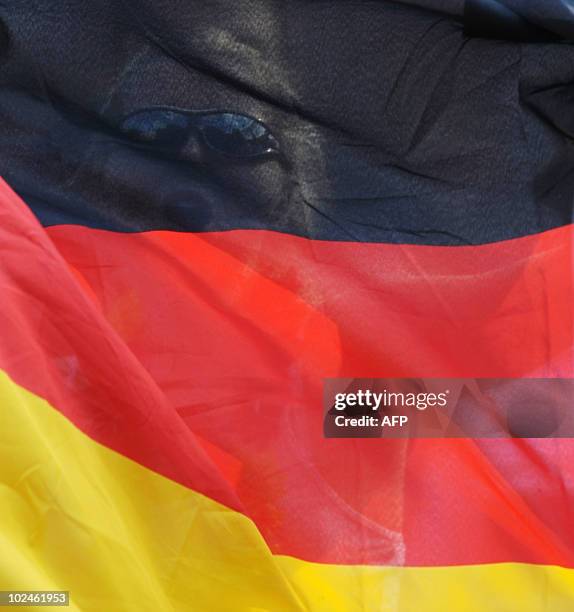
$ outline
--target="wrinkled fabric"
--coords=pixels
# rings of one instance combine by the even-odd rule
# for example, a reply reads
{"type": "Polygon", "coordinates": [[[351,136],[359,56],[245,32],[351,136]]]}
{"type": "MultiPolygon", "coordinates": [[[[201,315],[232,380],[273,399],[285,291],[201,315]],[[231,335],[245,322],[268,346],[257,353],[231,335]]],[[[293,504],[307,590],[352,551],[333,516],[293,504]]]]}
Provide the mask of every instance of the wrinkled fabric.
{"type": "Polygon", "coordinates": [[[544,435],[520,439],[324,439],[322,384],[327,378],[572,378],[574,342],[572,232],[574,181],[573,59],[567,5],[451,0],[368,1],[176,0],[3,0],[0,11],[0,352],[1,556],[14,561],[0,570],[0,588],[70,589],[72,605],[81,610],[438,610],[521,610],[567,612],[574,606],[573,442],[544,435]]]}
{"type": "Polygon", "coordinates": [[[74,223],[121,231],[164,229],[180,231],[213,231],[237,228],[281,231],[315,239],[434,244],[478,244],[527,235],[570,223],[573,157],[568,120],[573,72],[569,45],[513,43],[466,37],[459,19],[439,12],[394,2],[284,2],[200,3],[136,1],[70,4],[11,2],[0,11],[12,41],[2,57],[0,114],[3,132],[0,171],[46,225],[74,223]],[[125,128],[128,117],[173,109],[168,141],[125,128]],[[234,138],[232,126],[254,121],[278,145],[248,152],[245,142],[256,136],[246,127],[234,138]],[[186,127],[176,117],[194,117],[186,127]]]}
{"type": "Polygon", "coordinates": [[[574,3],[570,0],[548,0],[544,2],[537,0],[467,0],[465,7],[465,14],[468,31],[487,36],[505,39],[514,39],[532,42],[543,40],[559,40],[574,41],[574,3]]]}

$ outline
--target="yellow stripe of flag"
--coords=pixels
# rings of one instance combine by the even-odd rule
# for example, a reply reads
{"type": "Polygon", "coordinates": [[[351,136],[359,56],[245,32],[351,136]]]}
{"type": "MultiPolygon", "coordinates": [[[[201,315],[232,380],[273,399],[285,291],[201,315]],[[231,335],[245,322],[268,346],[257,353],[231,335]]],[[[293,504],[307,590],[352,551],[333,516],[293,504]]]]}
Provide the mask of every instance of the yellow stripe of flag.
{"type": "Polygon", "coordinates": [[[157,474],[91,440],[42,399],[19,387],[0,371],[0,590],[69,590],[73,609],[85,611],[148,611],[189,610],[195,612],[291,611],[456,612],[571,612],[574,608],[574,571],[557,567],[511,564],[426,568],[400,568],[326,565],[271,554],[253,523],[248,518],[157,474]]]}

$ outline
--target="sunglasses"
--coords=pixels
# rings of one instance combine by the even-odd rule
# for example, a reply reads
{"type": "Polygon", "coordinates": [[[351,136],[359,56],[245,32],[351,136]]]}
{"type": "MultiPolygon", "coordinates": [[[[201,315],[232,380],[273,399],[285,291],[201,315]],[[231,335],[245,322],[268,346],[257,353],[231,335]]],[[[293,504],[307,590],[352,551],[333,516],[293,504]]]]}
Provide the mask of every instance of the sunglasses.
{"type": "Polygon", "coordinates": [[[220,154],[236,158],[257,158],[279,152],[279,144],[267,126],[262,122],[248,115],[230,112],[210,111],[190,111],[165,107],[158,107],[134,112],[123,119],[119,127],[121,132],[130,139],[143,144],[153,145],[168,153],[175,154],[182,153],[189,142],[199,139],[212,150],[220,154]]]}

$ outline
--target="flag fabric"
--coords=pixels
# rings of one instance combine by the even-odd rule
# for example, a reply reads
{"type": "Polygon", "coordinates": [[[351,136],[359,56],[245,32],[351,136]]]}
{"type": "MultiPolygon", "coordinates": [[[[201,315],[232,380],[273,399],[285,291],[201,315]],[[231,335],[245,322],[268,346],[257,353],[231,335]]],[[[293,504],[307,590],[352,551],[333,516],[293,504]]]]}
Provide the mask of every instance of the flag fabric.
{"type": "MultiPolygon", "coordinates": [[[[80,610],[309,611],[568,611],[574,608],[574,442],[569,439],[324,439],[322,385],[330,377],[571,378],[574,373],[572,201],[574,193],[571,107],[574,49],[559,39],[540,40],[540,27],[562,37],[566,31],[527,12],[520,17],[535,27],[501,42],[464,29],[460,2],[236,2],[7,0],[0,9],[0,250],[0,553],[0,590],[68,590],[72,608],[80,610]]],[[[471,8],[497,23],[486,3],[473,2],[471,8]]]]}

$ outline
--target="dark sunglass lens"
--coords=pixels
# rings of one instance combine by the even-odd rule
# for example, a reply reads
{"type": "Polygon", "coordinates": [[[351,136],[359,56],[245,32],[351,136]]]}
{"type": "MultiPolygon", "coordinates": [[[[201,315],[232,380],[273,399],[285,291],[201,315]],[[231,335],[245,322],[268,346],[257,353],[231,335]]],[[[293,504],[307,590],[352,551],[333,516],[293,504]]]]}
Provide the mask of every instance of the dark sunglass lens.
{"type": "Polygon", "coordinates": [[[186,114],[172,110],[154,109],[141,111],[128,116],[122,121],[120,128],[123,133],[130,138],[139,142],[159,145],[164,147],[179,148],[186,142],[189,136],[189,118],[186,114]]]}
{"type": "Polygon", "coordinates": [[[232,113],[209,113],[195,121],[199,127],[208,146],[217,151],[226,155],[246,158],[263,156],[279,150],[278,143],[267,126],[261,122],[251,117],[245,115],[232,113]]]}

